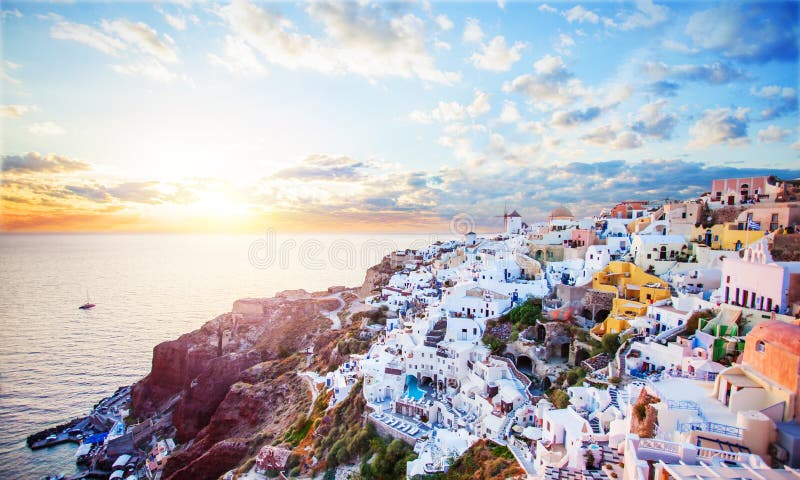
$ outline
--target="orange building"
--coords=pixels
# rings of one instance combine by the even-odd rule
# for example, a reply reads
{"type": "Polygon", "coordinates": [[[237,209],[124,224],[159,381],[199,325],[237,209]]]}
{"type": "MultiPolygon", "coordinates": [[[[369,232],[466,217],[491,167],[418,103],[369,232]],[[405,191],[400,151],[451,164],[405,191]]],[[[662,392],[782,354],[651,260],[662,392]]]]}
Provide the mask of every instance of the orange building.
{"type": "Polygon", "coordinates": [[[634,218],[634,211],[646,211],[648,207],[648,201],[625,201],[618,204],[611,209],[610,216],[612,218],[629,219],[634,218]]]}
{"type": "Polygon", "coordinates": [[[714,389],[718,399],[733,411],[757,410],[764,413],[777,422],[800,418],[800,405],[798,401],[800,394],[800,325],[787,323],[775,320],[770,320],[758,324],[747,336],[742,362],[721,372],[714,389]]]}

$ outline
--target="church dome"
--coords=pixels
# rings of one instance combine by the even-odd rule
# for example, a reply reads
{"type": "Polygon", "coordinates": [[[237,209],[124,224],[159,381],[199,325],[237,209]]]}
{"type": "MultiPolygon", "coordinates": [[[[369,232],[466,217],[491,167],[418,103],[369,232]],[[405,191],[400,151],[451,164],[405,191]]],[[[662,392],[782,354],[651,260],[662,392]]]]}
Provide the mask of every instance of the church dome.
{"type": "Polygon", "coordinates": [[[568,209],[562,206],[560,206],[551,211],[550,218],[573,218],[572,212],[568,209]]]}

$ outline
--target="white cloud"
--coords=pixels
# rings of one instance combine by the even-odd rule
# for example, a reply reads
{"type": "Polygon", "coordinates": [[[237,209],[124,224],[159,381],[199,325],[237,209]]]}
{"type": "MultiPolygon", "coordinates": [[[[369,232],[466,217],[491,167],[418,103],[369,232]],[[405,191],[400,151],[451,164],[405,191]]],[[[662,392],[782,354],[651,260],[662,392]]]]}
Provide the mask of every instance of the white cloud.
{"type": "Polygon", "coordinates": [[[504,102],[502,111],[499,120],[503,123],[515,123],[519,121],[521,117],[516,105],[513,101],[505,100],[504,102]]]}
{"type": "Polygon", "coordinates": [[[447,15],[441,14],[436,16],[435,20],[437,24],[442,31],[447,31],[451,30],[454,26],[453,22],[450,19],[447,15]]]}
{"type": "Polygon", "coordinates": [[[757,134],[758,141],[761,143],[776,143],[783,142],[791,133],[791,131],[787,129],[783,129],[775,125],[770,125],[765,129],[759,130],[757,134]]]}
{"type": "Polygon", "coordinates": [[[118,20],[110,21],[104,20],[101,23],[103,29],[108,33],[113,33],[129,45],[166,63],[174,63],[178,61],[178,57],[177,50],[171,37],[165,34],[160,39],[157,32],[146,24],[142,22],[133,22],[126,20],[118,20]]]}
{"type": "Polygon", "coordinates": [[[107,35],[88,25],[70,22],[63,20],[58,20],[51,28],[50,33],[51,37],[57,39],[74,41],[85,45],[102,52],[111,55],[116,55],[125,48],[125,44],[117,38],[107,35]]]}
{"type": "Polygon", "coordinates": [[[635,132],[628,130],[623,130],[619,131],[614,127],[610,125],[603,125],[592,130],[581,138],[584,142],[600,146],[606,146],[616,150],[620,150],[633,149],[641,147],[643,143],[641,137],[635,132]]]}
{"type": "Polygon", "coordinates": [[[210,62],[214,65],[221,66],[232,73],[245,76],[250,75],[263,75],[267,73],[267,70],[259,60],[253,50],[243,39],[227,35],[225,39],[225,44],[222,55],[210,54],[208,56],[210,62]]]}
{"type": "Polygon", "coordinates": [[[484,34],[481,28],[478,20],[474,18],[468,18],[466,22],[462,37],[463,42],[468,43],[480,43],[484,36],[484,34]]]}
{"type": "Polygon", "coordinates": [[[558,39],[553,48],[559,53],[563,55],[571,55],[571,51],[570,48],[574,46],[575,42],[573,38],[569,35],[561,33],[558,37],[558,39]]]}
{"type": "Polygon", "coordinates": [[[657,5],[651,0],[637,0],[635,3],[637,11],[626,18],[618,27],[622,30],[631,30],[639,28],[655,26],[668,20],[669,16],[669,9],[662,5],[657,5]]]}
{"type": "Polygon", "coordinates": [[[39,111],[38,107],[30,105],[0,105],[0,116],[12,118],[18,118],[29,112],[39,111]]]}
{"type": "Polygon", "coordinates": [[[433,56],[427,51],[425,23],[413,14],[390,15],[379,5],[369,5],[352,2],[332,3],[310,2],[305,9],[311,19],[321,24],[325,36],[318,38],[301,32],[291,21],[268,9],[245,0],[235,0],[231,4],[219,7],[215,11],[227,24],[233,36],[239,38],[260,54],[267,62],[289,69],[307,69],[333,75],[354,74],[371,79],[390,76],[409,78],[416,77],[426,81],[445,84],[454,84],[460,80],[460,73],[437,70],[433,56]]]}
{"type": "Polygon", "coordinates": [[[476,89],[475,93],[475,97],[472,103],[467,107],[467,111],[470,116],[474,118],[483,114],[489,111],[491,107],[489,101],[489,95],[486,93],[476,89]]]}
{"type": "Polygon", "coordinates": [[[21,18],[23,17],[23,14],[17,9],[13,9],[9,10],[4,10],[0,11],[0,17],[4,19],[8,17],[21,18]]]}
{"type": "Polygon", "coordinates": [[[579,5],[563,12],[563,14],[569,23],[575,22],[597,24],[600,20],[600,16],[593,12],[579,5]]]}
{"type": "Polygon", "coordinates": [[[430,113],[417,110],[413,111],[409,116],[412,121],[425,124],[435,122],[451,122],[463,120],[467,114],[467,109],[457,101],[447,102],[440,101],[434,109],[430,113]]]}
{"type": "Polygon", "coordinates": [[[697,65],[687,64],[670,66],[662,62],[646,62],[643,68],[644,72],[657,81],[667,78],[680,79],[694,81],[701,81],[713,84],[722,84],[746,78],[746,74],[741,69],[737,69],[725,63],[717,62],[710,64],[701,64],[697,65]]]}
{"type": "Polygon", "coordinates": [[[182,31],[186,29],[186,17],[180,16],[172,15],[168,13],[163,14],[165,20],[169,25],[178,30],[182,31]]]}
{"type": "Polygon", "coordinates": [[[7,72],[10,70],[19,70],[20,65],[15,63],[8,60],[4,60],[2,64],[0,64],[0,79],[7,82],[14,84],[20,84],[21,81],[7,72]]]}
{"type": "Polygon", "coordinates": [[[579,97],[585,95],[586,91],[582,84],[579,80],[572,78],[572,74],[567,70],[560,56],[546,55],[534,63],[535,74],[525,74],[517,77],[503,85],[503,89],[506,93],[515,92],[523,93],[536,103],[541,110],[543,106],[562,106],[570,103],[579,97]]]}
{"type": "Polygon", "coordinates": [[[742,145],[749,143],[747,136],[748,117],[749,109],[745,108],[738,108],[734,110],[727,108],[705,110],[701,117],[689,131],[692,139],[689,143],[689,147],[704,148],[717,144],[742,145]]]}
{"type": "Polygon", "coordinates": [[[662,47],[669,50],[687,54],[694,54],[699,52],[699,49],[695,48],[692,48],[681,42],[669,39],[666,39],[661,42],[662,47]]]}
{"type": "Polygon", "coordinates": [[[123,75],[135,76],[139,76],[163,83],[168,83],[177,78],[177,75],[169,70],[164,65],[152,59],[126,64],[117,64],[111,65],[112,70],[123,75]]]}
{"type": "Polygon", "coordinates": [[[632,127],[635,131],[660,140],[670,139],[677,122],[677,117],[671,114],[665,113],[664,110],[669,103],[663,99],[662,99],[643,105],[639,110],[636,120],[632,127]]]}
{"type": "Polygon", "coordinates": [[[66,133],[65,129],[59,125],[53,122],[47,121],[49,122],[35,123],[31,124],[28,128],[29,132],[34,135],[41,136],[62,135],[66,133]]]}
{"type": "Polygon", "coordinates": [[[446,51],[450,51],[452,48],[450,44],[446,42],[440,40],[436,40],[434,44],[434,45],[437,50],[446,51]]]}
{"type": "Polygon", "coordinates": [[[470,59],[476,69],[495,71],[508,71],[521,57],[521,52],[527,45],[523,42],[515,42],[512,47],[507,46],[504,36],[496,36],[486,44],[482,44],[479,52],[474,52],[470,59]]]}
{"type": "Polygon", "coordinates": [[[538,8],[538,10],[542,12],[553,13],[557,13],[558,10],[556,8],[552,7],[545,3],[542,3],[538,8]]]}

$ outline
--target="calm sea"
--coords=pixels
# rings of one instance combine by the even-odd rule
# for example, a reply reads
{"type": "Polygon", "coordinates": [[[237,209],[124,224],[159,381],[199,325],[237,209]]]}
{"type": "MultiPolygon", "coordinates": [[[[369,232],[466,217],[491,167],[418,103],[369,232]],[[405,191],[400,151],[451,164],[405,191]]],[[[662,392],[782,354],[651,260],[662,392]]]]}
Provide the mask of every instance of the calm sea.
{"type": "Polygon", "coordinates": [[[76,447],[70,444],[33,452],[25,446],[26,435],[88,413],[92,405],[121,386],[133,383],[149,371],[153,346],[195,329],[218,314],[230,311],[234,299],[271,296],[280,290],[300,288],[313,291],[340,284],[354,287],[362,282],[365,269],[391,250],[427,245],[441,236],[415,234],[387,235],[164,235],[61,234],[57,235],[0,235],[0,430],[0,479],[37,479],[49,473],[75,473],[74,454],[76,447]],[[88,297],[98,306],[89,312],[77,309],[88,297]]]}

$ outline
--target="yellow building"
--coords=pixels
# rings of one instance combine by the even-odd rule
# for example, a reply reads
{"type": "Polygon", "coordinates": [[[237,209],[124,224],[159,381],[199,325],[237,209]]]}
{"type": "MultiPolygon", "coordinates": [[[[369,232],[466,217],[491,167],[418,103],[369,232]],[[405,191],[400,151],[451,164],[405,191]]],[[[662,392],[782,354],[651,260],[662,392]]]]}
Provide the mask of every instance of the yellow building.
{"type": "Polygon", "coordinates": [[[746,247],[765,236],[765,231],[740,229],[740,224],[732,222],[730,223],[720,224],[714,225],[708,228],[698,227],[694,227],[691,234],[692,240],[710,247],[716,250],[739,250],[746,247]]]}
{"type": "Polygon", "coordinates": [[[671,294],[667,283],[655,276],[648,274],[632,263],[626,262],[611,262],[606,268],[594,274],[592,285],[592,289],[611,293],[615,295],[609,315],[604,322],[595,326],[591,331],[594,336],[601,337],[607,333],[620,333],[629,328],[629,321],[638,316],[646,315],[648,305],[654,302],[671,298],[671,294]]]}

